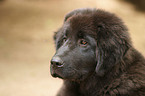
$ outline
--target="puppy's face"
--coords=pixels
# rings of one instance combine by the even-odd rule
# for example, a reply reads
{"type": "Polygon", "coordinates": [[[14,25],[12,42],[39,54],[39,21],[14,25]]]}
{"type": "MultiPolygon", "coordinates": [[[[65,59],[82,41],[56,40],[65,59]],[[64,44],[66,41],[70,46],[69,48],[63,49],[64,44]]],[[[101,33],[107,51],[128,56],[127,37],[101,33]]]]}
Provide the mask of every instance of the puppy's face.
{"type": "Polygon", "coordinates": [[[56,46],[56,53],[53,57],[51,61],[51,72],[52,76],[57,77],[64,78],[62,79],[79,80],[83,80],[93,73],[94,73],[94,70],[98,76],[103,76],[111,70],[111,68],[118,64],[124,57],[126,53],[129,49],[131,46],[131,42],[126,27],[121,20],[113,14],[101,10],[91,9],[79,9],[73,11],[66,15],[63,26],[58,31],[55,35],[54,37],[56,46]]]}
{"type": "Polygon", "coordinates": [[[74,21],[74,18],[73,21],[69,20],[65,22],[61,29],[57,32],[55,39],[56,47],[56,52],[51,61],[51,73],[53,77],[59,77],[64,79],[75,80],[82,80],[86,78],[90,75],[95,71],[96,61],[96,40],[85,32],[86,31],[92,31],[90,27],[89,29],[89,26],[86,26],[90,23],[87,22],[87,24],[84,21],[80,20],[80,22],[74,21]]]}

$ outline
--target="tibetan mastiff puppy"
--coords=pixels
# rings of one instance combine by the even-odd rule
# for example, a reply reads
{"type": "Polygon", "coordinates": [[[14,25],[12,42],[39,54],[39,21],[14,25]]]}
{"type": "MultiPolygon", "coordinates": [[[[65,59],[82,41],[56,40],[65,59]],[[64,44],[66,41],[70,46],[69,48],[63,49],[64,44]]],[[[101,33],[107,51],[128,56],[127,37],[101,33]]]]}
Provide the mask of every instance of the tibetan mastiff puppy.
{"type": "Polygon", "coordinates": [[[58,92],[57,96],[145,96],[145,60],[143,56],[133,47],[129,36],[127,28],[124,24],[121,19],[120,19],[115,15],[111,13],[102,10],[96,9],[77,9],[67,14],[64,20],[64,23],[60,29],[56,32],[54,36],[56,47],[56,52],[51,61],[51,76],[56,77],[62,78],[64,82],[63,86],[59,92],[58,92]]]}

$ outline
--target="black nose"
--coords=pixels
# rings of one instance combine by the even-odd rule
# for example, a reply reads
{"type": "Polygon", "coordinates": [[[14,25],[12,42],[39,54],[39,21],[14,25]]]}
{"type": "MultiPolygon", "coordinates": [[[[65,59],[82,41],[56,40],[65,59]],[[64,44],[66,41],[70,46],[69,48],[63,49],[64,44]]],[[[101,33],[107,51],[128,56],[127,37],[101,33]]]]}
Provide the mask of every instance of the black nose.
{"type": "Polygon", "coordinates": [[[51,65],[57,67],[62,67],[63,65],[63,60],[62,62],[61,58],[57,57],[53,57],[51,61],[51,65]]]}

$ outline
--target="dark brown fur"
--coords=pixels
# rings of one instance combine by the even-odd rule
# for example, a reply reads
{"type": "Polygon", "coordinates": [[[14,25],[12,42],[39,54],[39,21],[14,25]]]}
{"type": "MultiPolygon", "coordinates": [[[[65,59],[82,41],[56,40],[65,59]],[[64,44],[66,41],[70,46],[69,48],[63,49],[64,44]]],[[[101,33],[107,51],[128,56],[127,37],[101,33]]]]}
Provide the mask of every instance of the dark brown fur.
{"type": "Polygon", "coordinates": [[[53,58],[58,56],[65,64],[62,66],[54,66],[53,61],[51,67],[51,72],[52,76],[57,77],[64,79],[64,84],[57,96],[145,96],[145,60],[143,56],[135,49],[133,47],[126,27],[120,19],[113,14],[101,10],[91,9],[79,9],[73,11],[66,15],[63,26],[57,32],[54,37],[56,45],[56,49],[57,51],[53,58]],[[85,45],[85,47],[81,45],[79,47],[78,41],[83,38],[83,39],[86,37],[79,37],[78,34],[82,34],[88,38],[90,45],[85,45]],[[92,47],[90,49],[86,49],[85,50],[86,46],[92,47]],[[92,50],[87,53],[87,50],[92,50]],[[89,55],[80,55],[82,54],[88,54],[89,55]]]}

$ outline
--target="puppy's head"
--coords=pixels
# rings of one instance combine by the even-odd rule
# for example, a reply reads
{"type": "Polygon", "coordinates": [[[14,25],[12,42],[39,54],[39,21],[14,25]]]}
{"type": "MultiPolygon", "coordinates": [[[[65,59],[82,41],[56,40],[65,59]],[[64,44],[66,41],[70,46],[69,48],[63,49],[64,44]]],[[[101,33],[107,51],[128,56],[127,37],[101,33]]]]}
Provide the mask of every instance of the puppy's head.
{"type": "Polygon", "coordinates": [[[107,12],[101,10],[91,9],[79,9],[71,12],[66,15],[63,26],[58,30],[54,36],[56,47],[56,52],[51,61],[51,73],[53,77],[59,77],[64,79],[75,80],[83,80],[95,72],[99,75],[103,76],[103,75],[122,59],[126,52],[129,48],[130,47],[127,30],[125,26],[123,24],[121,20],[114,15],[107,12]]]}

